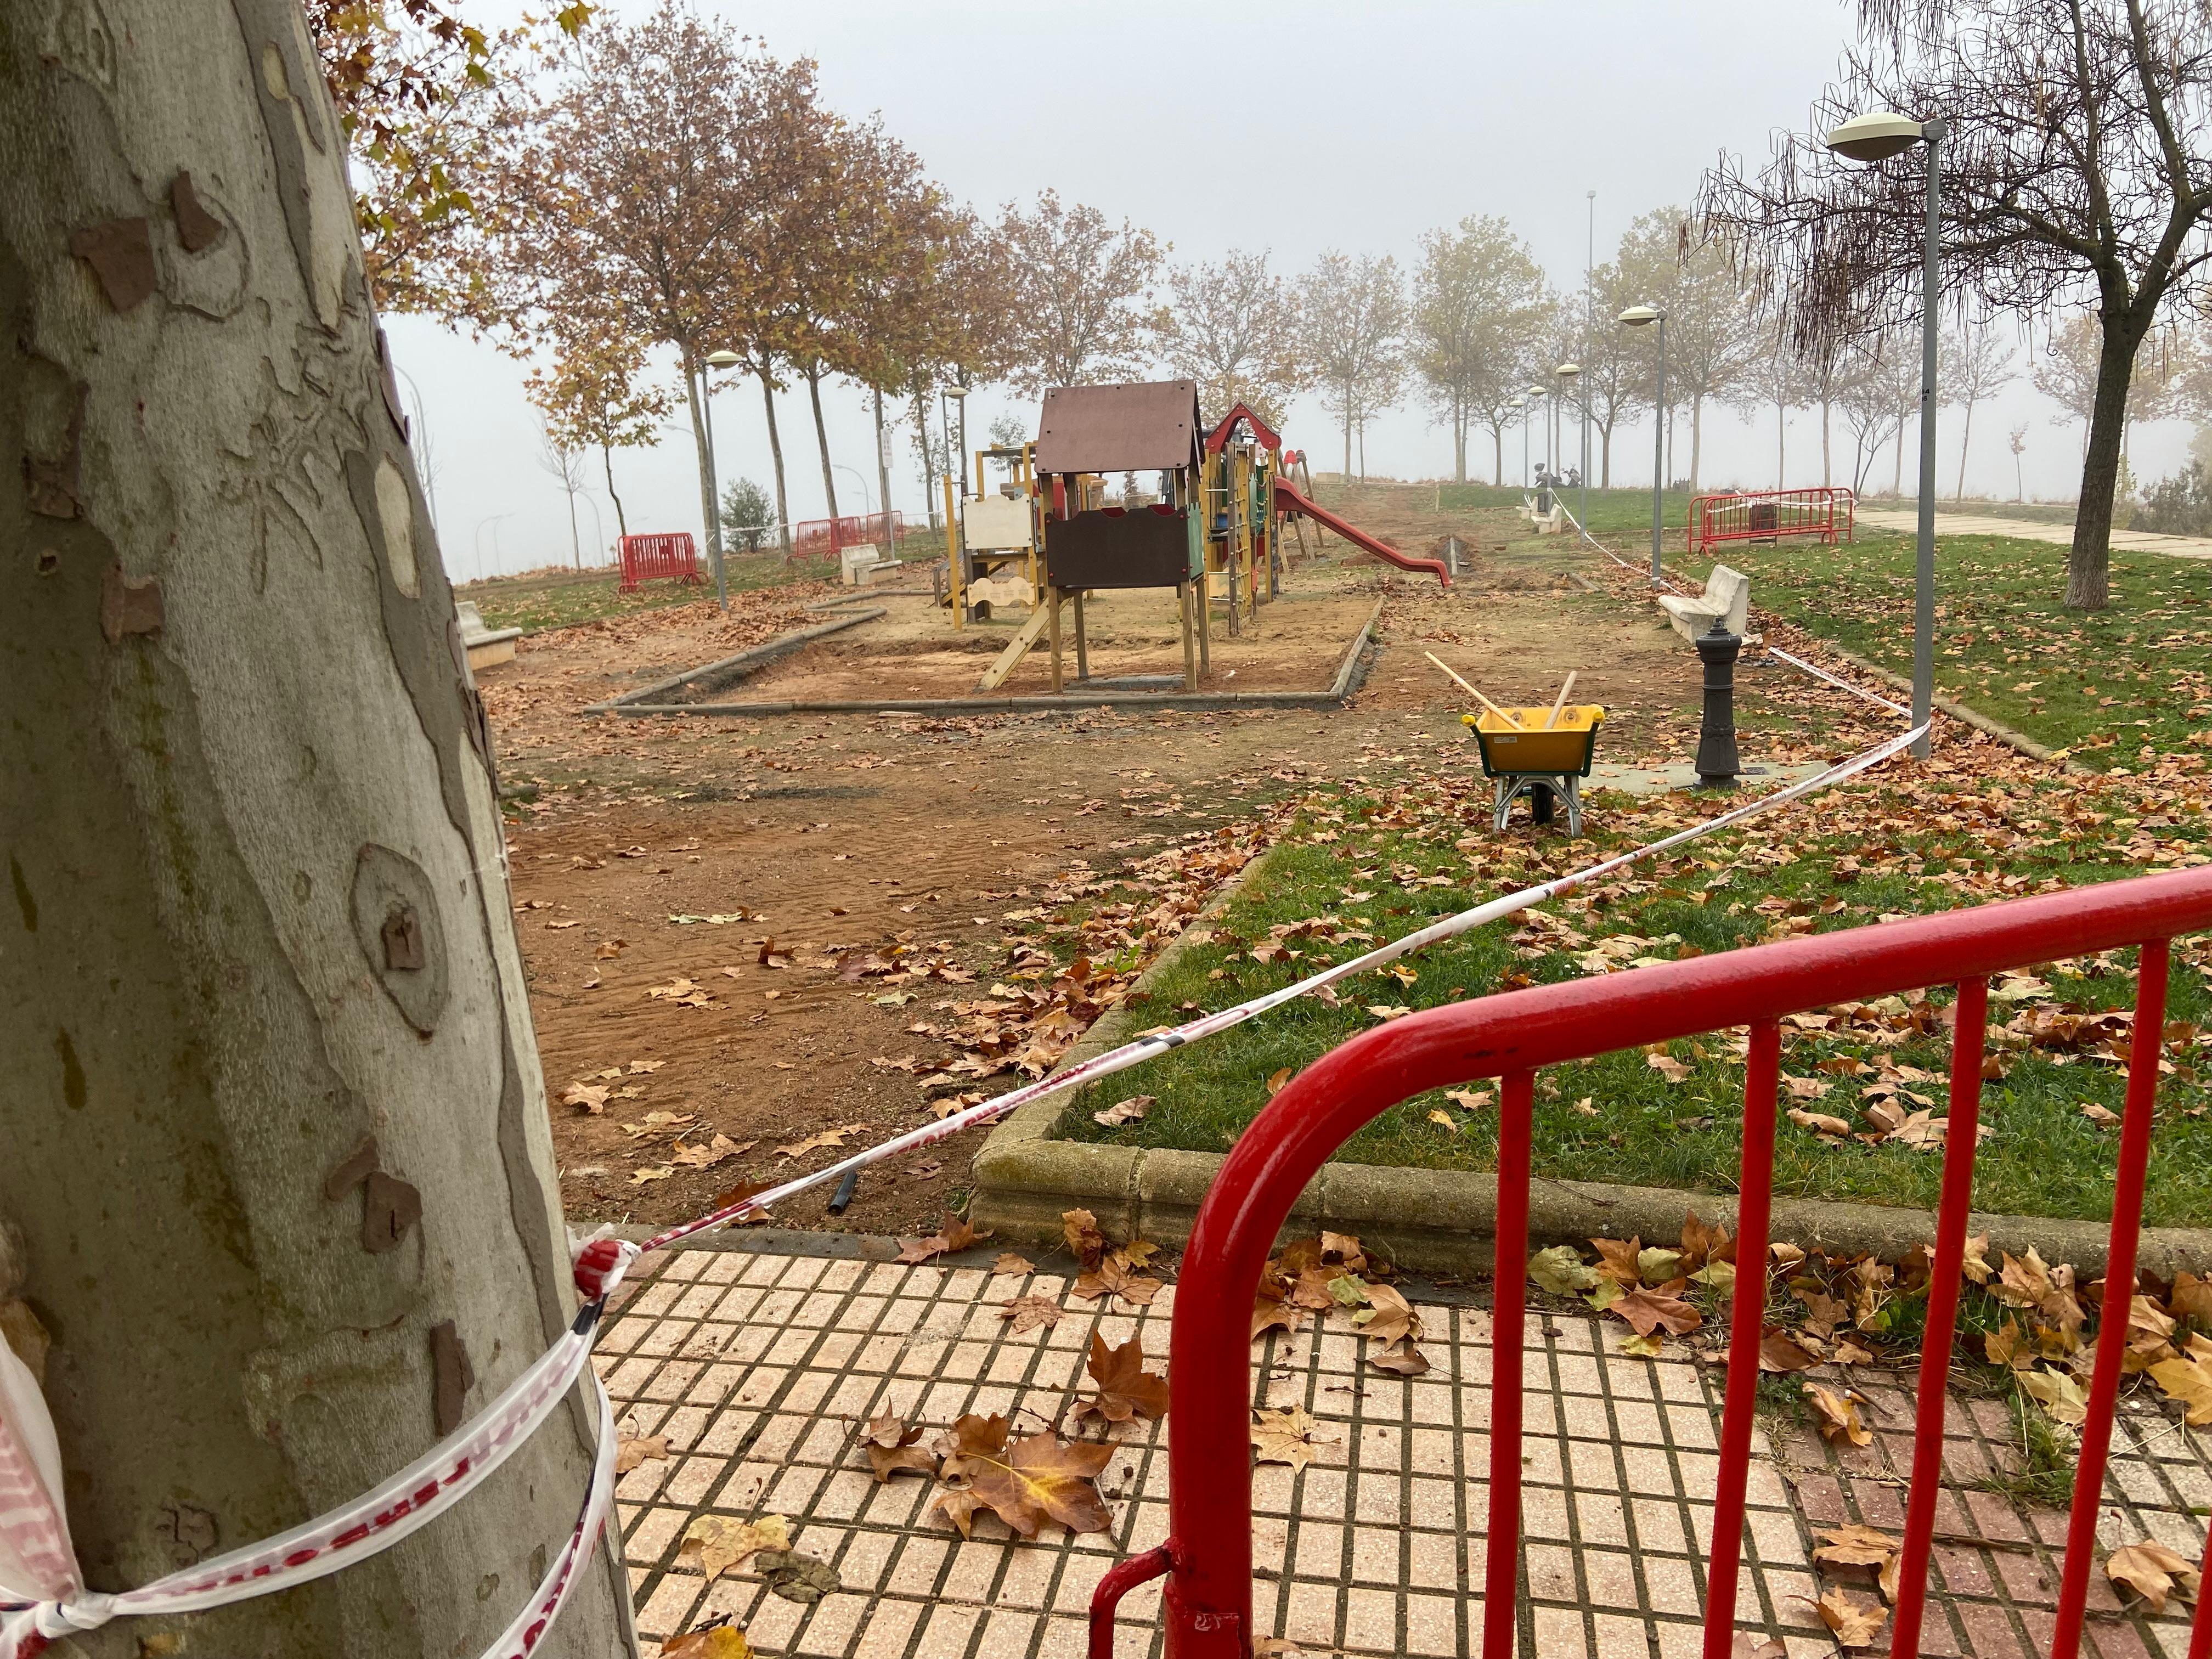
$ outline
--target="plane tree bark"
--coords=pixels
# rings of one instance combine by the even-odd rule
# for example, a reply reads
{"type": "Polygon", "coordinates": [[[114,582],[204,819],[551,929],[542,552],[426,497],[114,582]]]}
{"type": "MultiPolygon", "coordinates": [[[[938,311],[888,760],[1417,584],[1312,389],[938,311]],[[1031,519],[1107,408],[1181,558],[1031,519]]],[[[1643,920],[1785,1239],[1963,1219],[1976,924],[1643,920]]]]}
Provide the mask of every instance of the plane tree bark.
{"type": "MultiPolygon", "coordinates": [[[[0,22],[0,1195],[11,1342],[38,1370],[58,1431],[74,1543],[91,1586],[116,1591],[312,1517],[399,1468],[488,1400],[553,1340],[574,1313],[545,1109],[508,896],[490,740],[368,298],[339,128],[293,0],[17,0],[0,22]]],[[[578,1396],[459,1509],[398,1547],[311,1585],[184,1620],[189,1650],[252,1658],[467,1659],[498,1635],[574,1526],[589,1477],[594,1425],[578,1396]]],[[[541,1653],[634,1653],[624,1575],[603,1543],[541,1653]]],[[[156,1632],[122,1620],[68,1650],[115,1659],[156,1632]]]]}

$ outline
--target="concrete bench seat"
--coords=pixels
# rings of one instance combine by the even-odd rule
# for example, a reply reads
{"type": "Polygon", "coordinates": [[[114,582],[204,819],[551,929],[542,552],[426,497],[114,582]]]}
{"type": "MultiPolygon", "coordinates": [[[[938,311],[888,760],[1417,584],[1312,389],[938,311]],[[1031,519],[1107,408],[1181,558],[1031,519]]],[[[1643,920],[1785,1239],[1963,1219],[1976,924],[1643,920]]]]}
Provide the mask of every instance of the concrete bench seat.
{"type": "Polygon", "coordinates": [[[465,600],[456,603],[457,617],[470,669],[473,672],[513,660],[516,654],[516,643],[524,631],[520,629],[491,629],[486,627],[476,602],[465,600]]]}
{"type": "Polygon", "coordinates": [[[1698,635],[1710,631],[1715,617],[1723,617],[1728,631],[1741,636],[1747,631],[1748,611],[1748,578],[1745,574],[1717,563],[1706,580],[1702,598],[1662,595],[1660,599],[1674,629],[1684,639],[1692,641],[1698,635]]]}

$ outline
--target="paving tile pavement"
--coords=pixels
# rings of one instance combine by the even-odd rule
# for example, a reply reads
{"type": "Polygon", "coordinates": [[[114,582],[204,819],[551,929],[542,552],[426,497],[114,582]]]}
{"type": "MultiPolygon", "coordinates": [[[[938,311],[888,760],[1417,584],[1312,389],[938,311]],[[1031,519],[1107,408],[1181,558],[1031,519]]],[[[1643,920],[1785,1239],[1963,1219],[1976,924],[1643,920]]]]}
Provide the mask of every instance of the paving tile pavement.
{"type": "MultiPolygon", "coordinates": [[[[2057,524],[1986,514],[1939,510],[1935,517],[1936,535],[1976,535],[2034,540],[2070,546],[2075,529],[2071,523],[2057,524]]],[[[2212,539],[2126,530],[2112,531],[2108,540],[2112,546],[2187,558],[2212,558],[2212,539]]],[[[1911,532],[1917,528],[1917,511],[1860,507],[1856,515],[1858,523],[1887,530],[1911,532]]]]}
{"type": "MultiPolygon", "coordinates": [[[[933,1482],[907,1474],[878,1484],[860,1448],[860,1425],[886,1409],[942,1425],[966,1412],[1023,1413],[1017,1430],[1056,1418],[1078,1384],[1092,1331],[1117,1345],[1136,1334],[1157,1367],[1167,1353],[1172,1285],[1148,1310],[1103,1309],[1069,1296],[1066,1278],[739,1249],[672,1250],[609,1321],[594,1358],[625,1434],[668,1437],[672,1453],[621,1477],[617,1504],[647,1659],[668,1638],[719,1613],[744,1625],[757,1650],[842,1659],[1055,1659],[1083,1653],[1091,1590],[1112,1562],[1167,1536],[1167,1425],[1135,1425],[1098,1482],[1115,1517],[1109,1534],[1022,1541],[986,1511],[967,1542],[933,1509],[933,1482]],[[796,1548],[835,1565],[844,1588],[811,1605],[783,1600],[744,1568],[708,1584],[677,1551],[695,1517],[789,1516],[796,1548]],[[1036,1293],[1066,1308],[1058,1325],[1014,1335],[999,1304],[1036,1293]]],[[[1460,1656],[1480,1650],[1491,1365],[1486,1316],[1417,1297],[1432,1370],[1407,1380],[1367,1369],[1349,1332],[1273,1333],[1255,1359],[1265,1404],[1304,1406],[1327,1443],[1304,1471],[1261,1464],[1254,1475],[1257,1628],[1313,1652],[1460,1656]]],[[[1521,1651],[1551,1659],[1692,1659],[1699,1650],[1723,1373],[1676,1343],[1658,1360],[1622,1355],[1620,1323],[1553,1314],[1532,1318],[1528,1382],[1521,1651]]],[[[1836,1652],[1814,1611],[1813,1528],[1852,1519],[1894,1531],[1900,1525],[1911,1409],[1906,1391],[1861,1378],[1875,1444],[1839,1455],[1783,1413],[1765,1416],[1751,1477],[1739,1629],[1780,1639],[1792,1659],[1836,1652]]],[[[1952,1399],[1925,1652],[2008,1659],[2048,1651],[2064,1516],[2024,1511],[1972,1484],[2003,1465],[2012,1436],[2002,1402],[1952,1399]]],[[[2196,1432],[2151,1409],[2122,1416],[2100,1529],[2102,1547],[2155,1537],[2194,1561],[2203,1549],[2212,1470],[2196,1432]]],[[[2094,1576],[2087,1648],[2104,1659],[2183,1659],[2185,1609],[2153,1619],[2122,1607],[2100,1571],[2094,1576]]],[[[1123,1601],[1116,1654],[1158,1655],[1159,1590],[1152,1584],[1123,1601]]]]}

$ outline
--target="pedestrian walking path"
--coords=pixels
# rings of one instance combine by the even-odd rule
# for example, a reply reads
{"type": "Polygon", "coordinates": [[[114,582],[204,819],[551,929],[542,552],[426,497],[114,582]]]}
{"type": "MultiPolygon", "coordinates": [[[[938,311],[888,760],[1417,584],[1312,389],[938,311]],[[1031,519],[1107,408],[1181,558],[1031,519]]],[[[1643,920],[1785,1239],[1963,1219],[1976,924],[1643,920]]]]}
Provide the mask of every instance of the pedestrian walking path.
{"type": "MultiPolygon", "coordinates": [[[[878,1241],[787,1234],[725,1237],[728,1247],[672,1250],[609,1323],[596,1353],[626,1439],[666,1438],[666,1449],[622,1476],[617,1506],[646,1654],[717,1614],[743,1624],[756,1651],[846,1659],[1072,1659],[1084,1651],[1087,1600],[1109,1564],[1167,1536],[1167,1424],[1130,1423],[1097,1483],[1114,1519],[1107,1533],[1020,1540],[986,1510],[966,1540],[934,1507],[935,1482],[906,1472],[878,1483],[864,1453],[863,1425],[884,1412],[941,1426],[966,1413],[1006,1413],[1026,1433],[1066,1415],[1094,1330],[1115,1345],[1138,1335],[1152,1369],[1164,1369],[1175,1289],[1133,1310],[1073,1299],[1060,1273],[995,1273],[982,1266],[898,1265],[878,1241]],[[789,1517],[791,1558],[750,1558],[709,1583],[682,1540],[703,1516],[738,1523],[771,1513],[789,1517]],[[1064,1310],[1056,1322],[1018,1333],[1001,1304],[1037,1296],[1064,1310]],[[809,1584],[790,1562],[811,1556],[834,1571],[836,1589],[809,1584]]],[[[1265,1404],[1301,1407],[1316,1419],[1310,1467],[1263,1462],[1255,1470],[1256,1628],[1309,1654],[1474,1656],[1480,1648],[1490,1364],[1488,1317],[1465,1292],[1412,1285],[1431,1370],[1410,1379],[1365,1368],[1350,1325],[1268,1337],[1254,1357],[1265,1404]]],[[[1522,1651],[1550,1659],[1696,1659],[1724,1369],[1675,1340],[1655,1360],[1621,1353],[1626,1325],[1556,1313],[1532,1316],[1528,1354],[1522,1651]]],[[[1875,1599],[1869,1568],[1844,1579],[1812,1560],[1818,1529],[1852,1522],[1898,1533],[1909,1455],[1910,1376],[1855,1373],[1874,1443],[1838,1452],[1790,1411],[1802,1378],[1778,1378],[1753,1465],[1739,1629],[1805,1659],[1838,1651],[1813,1604],[1839,1582],[1863,1605],[1875,1599]]],[[[1978,1484],[2008,1466],[2017,1431],[2002,1401],[1954,1396],[1924,1651],[2009,1659],[2048,1652],[2063,1515],[2015,1504],[1978,1484]]],[[[2123,1414],[2114,1443],[2100,1548],[2154,1538],[2197,1560],[2212,1477],[2196,1432],[2148,1407],[2123,1414]]],[[[2177,1600],[2155,1619],[2121,1602],[2100,1571],[2092,1594],[2087,1648],[2106,1659],[2183,1659],[2187,1608],[2177,1600]]],[[[1158,1654],[1156,1583],[1125,1600],[1117,1654],[1158,1654]]]]}
{"type": "MultiPolygon", "coordinates": [[[[1993,515],[1938,510],[1935,519],[1937,535],[1975,535],[2003,537],[2071,545],[2074,526],[1993,515]]],[[[2111,546],[2186,558],[2212,558],[2212,538],[2173,536],[2129,530],[2115,530],[2110,536],[2111,546]]],[[[1915,510],[1861,507],[1855,511],[1856,521],[1866,526],[1910,533],[1917,528],[1915,510]]]]}

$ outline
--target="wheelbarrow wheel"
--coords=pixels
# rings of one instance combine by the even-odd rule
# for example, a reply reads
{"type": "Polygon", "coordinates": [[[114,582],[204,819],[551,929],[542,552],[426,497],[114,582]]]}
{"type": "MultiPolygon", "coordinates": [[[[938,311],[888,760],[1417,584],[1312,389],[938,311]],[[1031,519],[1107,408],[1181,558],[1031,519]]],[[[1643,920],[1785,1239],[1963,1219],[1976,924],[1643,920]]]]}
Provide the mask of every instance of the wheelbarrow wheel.
{"type": "Polygon", "coordinates": [[[1552,824],[1554,817],[1554,790],[1549,783],[1536,781],[1528,785],[1532,808],[1532,820],[1539,826],[1552,824]]]}

